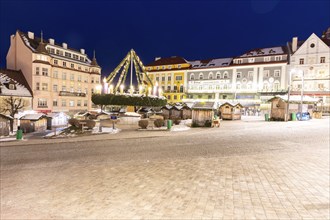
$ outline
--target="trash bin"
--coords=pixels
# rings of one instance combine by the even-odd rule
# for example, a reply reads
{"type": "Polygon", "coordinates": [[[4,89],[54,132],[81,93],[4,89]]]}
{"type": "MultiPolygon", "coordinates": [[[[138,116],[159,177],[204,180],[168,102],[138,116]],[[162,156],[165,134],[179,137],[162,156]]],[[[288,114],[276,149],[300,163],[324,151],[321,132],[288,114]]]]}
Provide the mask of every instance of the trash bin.
{"type": "Polygon", "coordinates": [[[269,114],[266,113],[265,116],[265,121],[269,121],[269,114]]]}
{"type": "Polygon", "coordinates": [[[23,130],[19,129],[18,131],[17,129],[16,138],[17,140],[21,140],[23,136],[23,130]]]}
{"type": "Polygon", "coordinates": [[[172,120],[168,119],[170,120],[167,120],[167,129],[171,129],[172,125],[172,120]]]}
{"type": "Polygon", "coordinates": [[[296,115],[296,113],[291,113],[291,119],[292,121],[296,121],[297,120],[296,115]]]}

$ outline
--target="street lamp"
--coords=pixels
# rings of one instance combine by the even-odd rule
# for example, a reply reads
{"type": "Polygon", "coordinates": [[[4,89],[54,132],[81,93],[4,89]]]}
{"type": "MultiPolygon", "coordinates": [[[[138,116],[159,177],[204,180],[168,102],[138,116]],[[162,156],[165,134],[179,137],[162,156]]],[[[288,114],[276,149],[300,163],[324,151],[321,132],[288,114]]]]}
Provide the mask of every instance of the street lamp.
{"type": "Polygon", "coordinates": [[[303,106],[303,100],[304,86],[304,71],[301,70],[300,73],[301,73],[302,81],[301,96],[301,102],[300,111],[301,115],[300,116],[300,120],[302,120],[302,116],[303,106]]]}
{"type": "Polygon", "coordinates": [[[291,84],[291,76],[294,71],[295,73],[295,71],[293,68],[289,73],[288,88],[288,98],[287,102],[286,117],[286,121],[288,121],[289,117],[289,104],[290,100],[291,84]]]}
{"type": "Polygon", "coordinates": [[[288,121],[289,115],[289,106],[290,100],[291,84],[291,77],[293,73],[297,73],[301,74],[302,79],[301,96],[301,102],[299,110],[300,110],[300,120],[302,120],[303,101],[304,85],[304,71],[300,70],[292,69],[289,74],[289,78],[288,95],[288,100],[286,112],[287,118],[286,116],[286,121],[288,121]]]}

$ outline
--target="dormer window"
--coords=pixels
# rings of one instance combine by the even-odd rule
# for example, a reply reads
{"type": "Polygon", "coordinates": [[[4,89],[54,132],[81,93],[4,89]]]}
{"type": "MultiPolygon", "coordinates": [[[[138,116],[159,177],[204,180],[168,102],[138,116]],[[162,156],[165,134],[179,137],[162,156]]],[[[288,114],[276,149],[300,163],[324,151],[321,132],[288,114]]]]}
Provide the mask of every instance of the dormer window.
{"type": "Polygon", "coordinates": [[[235,58],[234,63],[238,64],[242,64],[242,61],[244,60],[240,59],[236,59],[235,58]]]}
{"type": "Polygon", "coordinates": [[[162,69],[165,70],[165,66],[162,66],[162,69]]]}
{"type": "Polygon", "coordinates": [[[249,58],[248,61],[250,63],[254,63],[255,59],[253,58],[249,58]]]}
{"type": "Polygon", "coordinates": [[[168,69],[171,69],[173,67],[170,65],[168,65],[168,69]]]}
{"type": "Polygon", "coordinates": [[[11,90],[15,90],[15,84],[10,83],[9,86],[10,91],[11,90]]]}
{"type": "Polygon", "coordinates": [[[199,74],[199,78],[201,81],[204,77],[203,78],[203,73],[201,73],[199,74]]]}
{"type": "Polygon", "coordinates": [[[275,53],[276,52],[272,49],[270,50],[269,51],[270,55],[271,53],[275,53]]]}
{"type": "Polygon", "coordinates": [[[181,68],[181,64],[179,64],[178,66],[179,70],[181,68]]]}
{"type": "Polygon", "coordinates": [[[280,56],[275,56],[275,61],[281,61],[282,59],[282,57],[280,56]]]}
{"type": "Polygon", "coordinates": [[[264,62],[269,62],[271,59],[271,57],[267,56],[268,57],[264,57],[264,62]]]}

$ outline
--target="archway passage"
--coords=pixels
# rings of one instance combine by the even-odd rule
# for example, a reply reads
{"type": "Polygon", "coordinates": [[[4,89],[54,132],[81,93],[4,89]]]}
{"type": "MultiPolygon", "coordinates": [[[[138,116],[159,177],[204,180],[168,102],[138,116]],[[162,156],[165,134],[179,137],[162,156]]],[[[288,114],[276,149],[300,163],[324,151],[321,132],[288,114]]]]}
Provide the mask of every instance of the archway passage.
{"type": "Polygon", "coordinates": [[[124,85],[127,77],[128,70],[130,69],[130,89],[132,94],[133,92],[133,68],[134,68],[138,85],[138,87],[136,88],[151,86],[152,89],[153,85],[153,84],[146,72],[143,64],[139,57],[133,49],[131,49],[120,63],[109,75],[106,79],[107,84],[112,84],[113,81],[119,73],[119,78],[113,89],[113,93],[116,94],[121,86],[124,85]]]}

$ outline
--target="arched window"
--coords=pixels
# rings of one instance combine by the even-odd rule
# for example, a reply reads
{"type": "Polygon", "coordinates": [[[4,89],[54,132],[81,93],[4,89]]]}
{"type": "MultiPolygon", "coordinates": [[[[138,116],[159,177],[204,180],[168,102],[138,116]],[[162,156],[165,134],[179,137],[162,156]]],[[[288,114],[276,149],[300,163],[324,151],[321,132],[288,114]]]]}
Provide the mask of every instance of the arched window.
{"type": "Polygon", "coordinates": [[[204,79],[203,74],[204,73],[200,73],[199,76],[199,77],[200,80],[204,79]]]}
{"type": "Polygon", "coordinates": [[[277,80],[276,80],[273,85],[273,89],[276,91],[280,90],[280,82],[277,80]]]}
{"type": "Polygon", "coordinates": [[[220,79],[221,77],[221,75],[218,71],[216,74],[216,79],[220,79]]]}
{"type": "Polygon", "coordinates": [[[213,79],[213,74],[214,73],[210,72],[208,78],[209,79],[213,79]]]}
{"type": "Polygon", "coordinates": [[[224,72],[223,78],[226,79],[228,78],[228,72],[224,72]]]}
{"type": "Polygon", "coordinates": [[[194,74],[191,74],[190,76],[190,80],[194,80],[194,74]]]}

